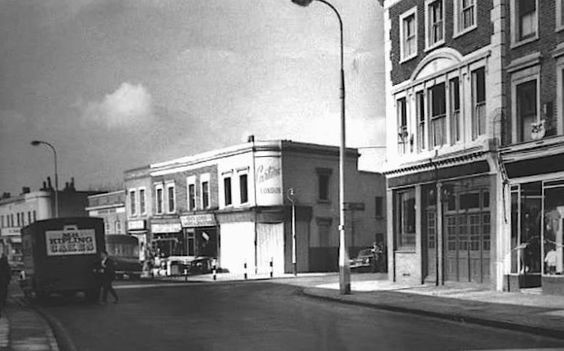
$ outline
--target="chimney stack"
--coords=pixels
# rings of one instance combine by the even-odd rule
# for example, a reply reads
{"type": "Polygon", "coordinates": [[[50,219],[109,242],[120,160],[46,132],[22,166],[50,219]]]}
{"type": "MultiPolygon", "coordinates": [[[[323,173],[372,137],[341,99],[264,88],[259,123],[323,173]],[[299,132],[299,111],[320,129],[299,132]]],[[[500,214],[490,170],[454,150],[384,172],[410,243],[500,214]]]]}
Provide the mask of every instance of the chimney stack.
{"type": "Polygon", "coordinates": [[[248,138],[248,142],[254,142],[255,140],[255,136],[253,135],[249,135],[248,138]]]}
{"type": "Polygon", "coordinates": [[[22,194],[26,194],[30,193],[30,187],[22,187],[22,194]]]}

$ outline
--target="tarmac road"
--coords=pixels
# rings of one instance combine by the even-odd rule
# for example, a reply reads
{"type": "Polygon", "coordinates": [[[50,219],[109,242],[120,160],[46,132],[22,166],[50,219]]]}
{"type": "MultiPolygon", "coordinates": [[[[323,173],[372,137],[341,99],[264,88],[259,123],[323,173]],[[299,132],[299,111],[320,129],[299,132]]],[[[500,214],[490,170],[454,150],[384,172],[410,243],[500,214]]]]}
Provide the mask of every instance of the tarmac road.
{"type": "Polygon", "coordinates": [[[401,313],[391,312],[315,299],[302,295],[298,286],[264,282],[248,282],[152,286],[125,286],[118,290],[121,300],[119,304],[91,305],[79,301],[51,300],[43,309],[60,323],[79,350],[330,350],[431,350],[549,348],[564,347],[564,341],[522,333],[401,313]]]}

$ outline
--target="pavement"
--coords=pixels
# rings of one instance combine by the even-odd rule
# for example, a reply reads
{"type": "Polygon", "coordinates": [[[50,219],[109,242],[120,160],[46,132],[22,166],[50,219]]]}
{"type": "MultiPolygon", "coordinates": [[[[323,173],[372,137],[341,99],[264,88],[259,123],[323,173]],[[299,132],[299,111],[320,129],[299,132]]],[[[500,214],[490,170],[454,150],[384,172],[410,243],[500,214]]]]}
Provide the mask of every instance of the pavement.
{"type": "MultiPolygon", "coordinates": [[[[531,289],[511,293],[492,291],[485,287],[461,283],[448,283],[442,286],[400,284],[389,281],[386,274],[375,273],[351,274],[351,294],[344,295],[339,292],[338,273],[322,273],[320,274],[300,274],[296,277],[288,274],[275,274],[272,279],[269,274],[247,275],[248,281],[271,280],[276,283],[296,285],[303,289],[305,295],[331,301],[387,310],[425,315],[438,318],[497,327],[564,339],[564,296],[542,295],[539,290],[531,289]]],[[[68,343],[60,332],[61,327],[39,307],[27,304],[16,285],[10,287],[8,303],[0,318],[0,351],[38,350],[63,351],[69,350],[68,343]]],[[[217,283],[239,281],[245,281],[244,275],[222,273],[215,276],[210,274],[184,277],[158,277],[149,282],[119,282],[115,284],[117,289],[124,289],[139,286],[186,283],[217,283]]]]}

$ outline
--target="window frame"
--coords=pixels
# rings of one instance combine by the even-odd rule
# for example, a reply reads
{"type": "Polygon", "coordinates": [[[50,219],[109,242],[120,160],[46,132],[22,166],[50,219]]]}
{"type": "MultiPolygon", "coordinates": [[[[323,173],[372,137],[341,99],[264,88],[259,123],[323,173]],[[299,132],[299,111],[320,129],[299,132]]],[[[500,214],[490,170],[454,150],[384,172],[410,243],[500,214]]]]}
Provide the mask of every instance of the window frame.
{"type": "Polygon", "coordinates": [[[511,49],[539,39],[539,1],[535,0],[535,17],[534,21],[536,26],[535,34],[529,37],[525,38],[521,38],[520,28],[519,7],[519,0],[511,0],[510,6],[511,40],[511,49]]]}
{"type": "MultiPolygon", "coordinates": [[[[518,139],[518,129],[517,127],[519,122],[517,113],[518,107],[516,99],[517,93],[517,87],[522,84],[535,80],[536,82],[536,88],[537,116],[536,120],[538,124],[541,117],[540,88],[540,65],[535,65],[535,66],[519,71],[513,73],[510,78],[511,90],[511,123],[512,127],[511,132],[511,143],[514,144],[526,142],[518,139]]],[[[535,140],[529,140],[528,143],[535,140]]]]}
{"type": "Polygon", "coordinates": [[[233,178],[231,173],[222,176],[222,187],[223,203],[224,207],[229,207],[234,205],[233,192],[233,178]]]}
{"type": "Polygon", "coordinates": [[[564,0],[555,0],[556,2],[556,7],[555,5],[556,10],[555,19],[555,31],[557,32],[563,30],[564,30],[564,0]]]}
{"type": "Polygon", "coordinates": [[[316,194],[318,203],[327,203],[331,202],[331,182],[332,168],[316,168],[317,182],[317,190],[316,194]],[[327,180],[326,181],[324,189],[322,189],[322,181],[321,183],[322,178],[327,180]],[[326,197],[322,197],[323,193],[325,193],[326,197]]]}
{"type": "Polygon", "coordinates": [[[417,7],[414,7],[400,15],[399,19],[400,49],[400,63],[402,63],[410,60],[418,55],[418,40],[417,7]],[[407,40],[405,30],[404,21],[413,15],[414,23],[414,30],[413,37],[415,45],[414,46],[414,51],[410,55],[406,55],[407,40]]]}
{"type": "Polygon", "coordinates": [[[463,8],[463,4],[462,4],[464,0],[454,0],[453,23],[453,38],[461,36],[477,28],[478,26],[477,22],[478,18],[477,16],[478,8],[478,0],[473,0],[473,4],[471,5],[473,8],[473,24],[465,28],[461,28],[461,22],[463,22],[463,18],[464,12],[468,8],[463,8]]]}
{"type": "Polygon", "coordinates": [[[407,96],[402,94],[403,95],[396,95],[395,99],[397,131],[398,140],[396,141],[397,145],[398,154],[403,155],[409,153],[409,141],[410,137],[409,126],[409,115],[408,100],[407,96]],[[401,109],[400,103],[403,103],[403,109],[401,109]],[[402,123],[405,118],[405,124],[402,123]],[[405,116],[401,115],[405,112],[405,116]]]}
{"type": "Polygon", "coordinates": [[[248,172],[246,171],[244,172],[239,172],[238,174],[239,194],[239,203],[242,204],[247,204],[249,201],[249,179],[248,172]],[[245,176],[245,181],[244,183],[241,181],[243,176],[244,178],[245,176]],[[245,184],[245,189],[243,189],[243,184],[245,184]]]}
{"type": "Polygon", "coordinates": [[[195,176],[190,176],[186,178],[187,187],[186,185],[186,187],[187,207],[188,211],[193,211],[197,209],[197,203],[198,205],[197,199],[196,178],[195,176]],[[193,189],[193,206],[192,203],[191,194],[190,192],[191,186],[193,189]]]}
{"type": "Polygon", "coordinates": [[[431,50],[445,43],[445,13],[444,0],[426,0],[425,3],[425,51],[431,50]],[[441,10],[441,29],[442,37],[438,40],[431,43],[430,39],[432,26],[434,29],[435,23],[431,23],[431,14],[430,9],[432,4],[440,2],[441,10]]]}
{"type": "Polygon", "coordinates": [[[447,121],[448,117],[448,102],[447,81],[441,81],[437,81],[432,86],[426,87],[427,103],[426,102],[428,119],[428,145],[431,150],[439,148],[449,144],[447,121]],[[434,111],[433,97],[434,97],[433,93],[441,84],[443,87],[444,113],[442,114],[433,115],[434,111]],[[434,126],[437,121],[443,125],[442,132],[442,143],[437,143],[434,126]]]}
{"type": "Polygon", "coordinates": [[[164,185],[161,183],[155,185],[155,214],[159,215],[164,214],[164,208],[165,196],[164,185]],[[159,197],[159,189],[161,194],[159,197]]]}
{"type": "Polygon", "coordinates": [[[129,197],[129,202],[128,200],[129,206],[129,212],[130,216],[137,216],[137,189],[133,188],[134,189],[129,189],[128,193],[129,197]]]}
{"type": "Polygon", "coordinates": [[[471,140],[474,141],[479,139],[485,135],[487,135],[487,114],[486,116],[487,108],[487,72],[485,66],[480,66],[472,69],[470,72],[471,98],[470,96],[471,107],[470,120],[471,126],[470,130],[471,134],[471,140]],[[478,101],[478,88],[477,81],[478,81],[476,72],[480,71],[481,69],[484,75],[483,79],[484,85],[484,100],[478,101]],[[478,115],[477,110],[478,106],[483,103],[484,111],[483,122],[478,115]]]}
{"type": "Polygon", "coordinates": [[[209,174],[204,174],[200,176],[200,204],[202,209],[207,209],[211,208],[210,184],[210,178],[209,174]],[[207,184],[207,188],[205,192],[204,191],[204,184],[207,184]]]}
{"type": "Polygon", "coordinates": [[[143,215],[147,214],[146,188],[144,187],[140,187],[139,189],[138,187],[139,196],[138,194],[139,202],[139,212],[142,216],[143,215]]]}
{"type": "Polygon", "coordinates": [[[415,188],[407,188],[405,189],[394,191],[394,205],[395,209],[394,214],[394,244],[396,251],[414,252],[416,250],[417,242],[417,196],[415,188]],[[412,220],[406,219],[406,214],[404,214],[404,195],[409,195],[405,200],[413,200],[413,206],[412,213],[413,217],[412,220]],[[404,242],[405,234],[413,235],[413,243],[405,244],[404,242]],[[413,231],[404,231],[405,224],[412,221],[413,231]]]}
{"type": "Polygon", "coordinates": [[[165,184],[166,192],[166,213],[170,214],[175,213],[176,213],[177,208],[176,195],[176,190],[175,183],[173,182],[168,182],[165,184]],[[172,188],[172,195],[173,193],[172,200],[172,210],[171,208],[171,204],[170,191],[172,188]]]}

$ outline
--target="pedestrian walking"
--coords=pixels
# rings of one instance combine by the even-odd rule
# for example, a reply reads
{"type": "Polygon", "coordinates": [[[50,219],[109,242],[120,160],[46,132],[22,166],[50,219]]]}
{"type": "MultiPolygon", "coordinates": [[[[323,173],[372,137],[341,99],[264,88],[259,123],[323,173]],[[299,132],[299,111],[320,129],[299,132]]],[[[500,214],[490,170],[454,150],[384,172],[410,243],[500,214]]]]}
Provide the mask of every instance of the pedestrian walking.
{"type": "Polygon", "coordinates": [[[106,303],[108,293],[110,293],[114,299],[114,303],[118,303],[119,298],[112,285],[112,283],[115,278],[115,265],[113,261],[109,257],[107,251],[101,251],[101,258],[99,270],[101,283],[102,294],[101,299],[101,303],[106,303]]]}
{"type": "Polygon", "coordinates": [[[5,307],[7,298],[8,286],[11,280],[11,268],[8,262],[6,255],[2,254],[0,258],[0,317],[5,307]]]}

